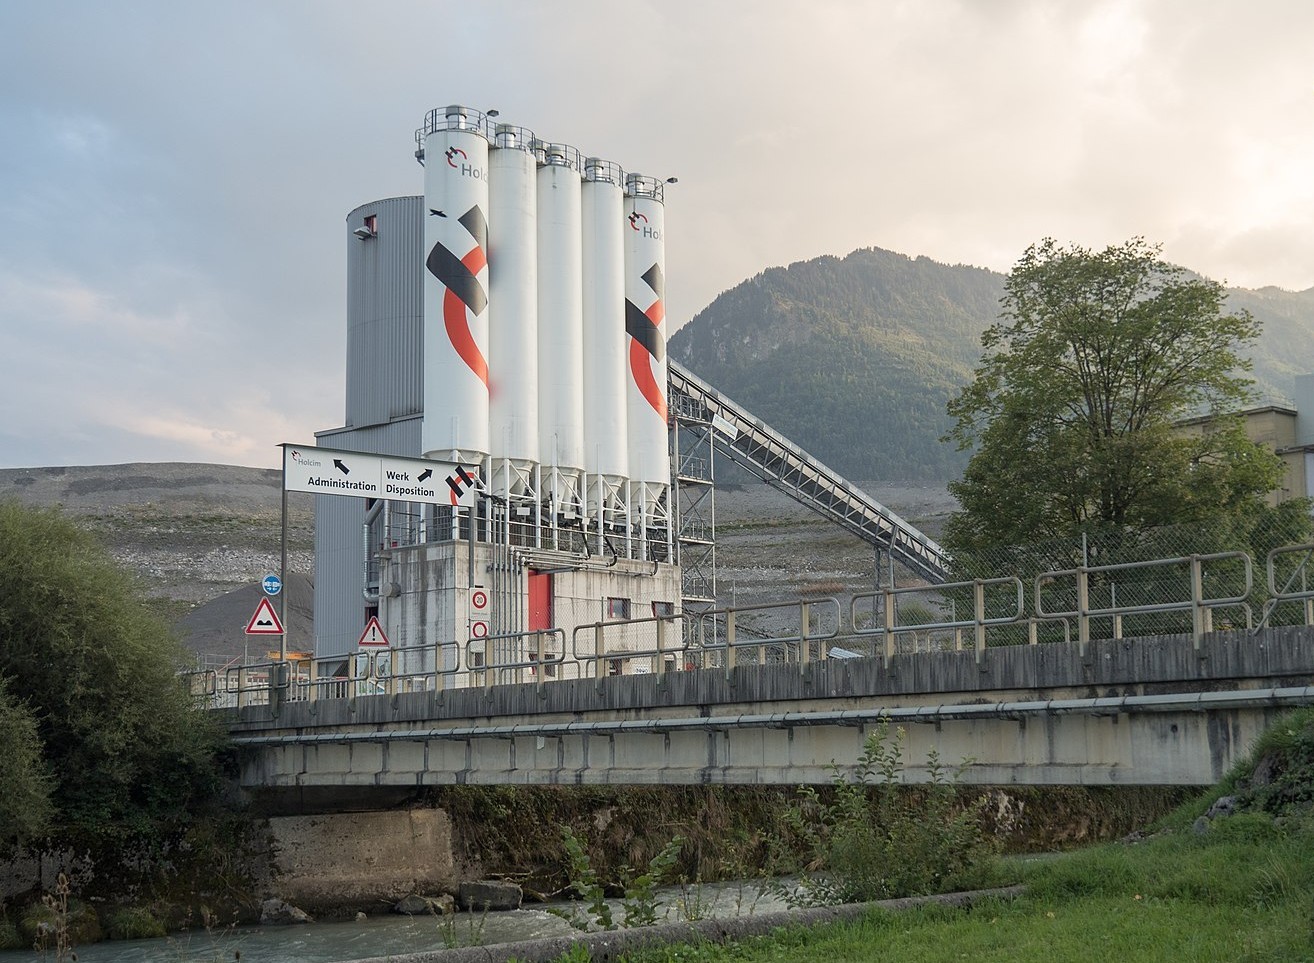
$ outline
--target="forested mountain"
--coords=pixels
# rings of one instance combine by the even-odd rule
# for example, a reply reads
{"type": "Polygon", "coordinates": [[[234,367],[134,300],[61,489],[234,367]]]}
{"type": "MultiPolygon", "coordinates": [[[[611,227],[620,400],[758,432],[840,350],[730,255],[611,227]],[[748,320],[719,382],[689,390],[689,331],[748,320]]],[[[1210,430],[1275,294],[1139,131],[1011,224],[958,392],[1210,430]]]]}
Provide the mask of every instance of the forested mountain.
{"type": "MultiPolygon", "coordinates": [[[[967,455],[939,440],[950,427],[945,405],[969,381],[980,354],[980,333],[997,318],[1005,277],[997,272],[870,248],[769,269],[719,296],[669,340],[670,355],[816,456],[854,480],[943,482],[958,477],[967,455]]],[[[1291,396],[1291,376],[1314,371],[1314,289],[1297,293],[1267,288],[1229,291],[1228,309],[1248,309],[1264,323],[1264,335],[1254,354],[1255,374],[1265,401],[1281,401],[1291,396]]]]}
{"type": "Polygon", "coordinates": [[[861,249],[843,258],[828,256],[765,271],[724,293],[670,338],[670,355],[820,459],[853,479],[943,480],[957,476],[966,459],[951,446],[937,441],[950,427],[945,404],[968,382],[980,351],[980,333],[996,314],[1003,276],[980,268],[947,265],[877,249],[861,249]]]}
{"type": "Polygon", "coordinates": [[[1314,287],[1300,292],[1292,292],[1274,287],[1266,287],[1256,290],[1228,288],[1227,308],[1231,311],[1246,309],[1263,324],[1263,333],[1252,355],[1254,366],[1253,374],[1264,399],[1280,403],[1291,398],[1293,376],[1314,373],[1314,287]]]}

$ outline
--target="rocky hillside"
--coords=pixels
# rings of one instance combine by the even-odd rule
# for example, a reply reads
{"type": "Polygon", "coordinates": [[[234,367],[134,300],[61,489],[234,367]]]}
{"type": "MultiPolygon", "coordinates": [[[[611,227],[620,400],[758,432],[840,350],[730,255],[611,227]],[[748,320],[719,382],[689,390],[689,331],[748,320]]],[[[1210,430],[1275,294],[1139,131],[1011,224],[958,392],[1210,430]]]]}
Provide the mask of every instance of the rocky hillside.
{"type": "MultiPolygon", "coordinates": [[[[970,380],[979,357],[981,332],[997,318],[1005,276],[981,268],[946,264],[873,248],[858,250],[842,258],[827,256],[768,270],[727,291],[669,339],[672,356],[849,478],[899,479],[943,483],[958,477],[966,456],[940,440],[951,425],[944,408],[970,380]]],[[[1270,288],[1228,291],[1228,310],[1250,310],[1265,330],[1252,355],[1256,382],[1265,402],[1289,399],[1294,375],[1314,372],[1314,289],[1296,293],[1270,288]]]]}

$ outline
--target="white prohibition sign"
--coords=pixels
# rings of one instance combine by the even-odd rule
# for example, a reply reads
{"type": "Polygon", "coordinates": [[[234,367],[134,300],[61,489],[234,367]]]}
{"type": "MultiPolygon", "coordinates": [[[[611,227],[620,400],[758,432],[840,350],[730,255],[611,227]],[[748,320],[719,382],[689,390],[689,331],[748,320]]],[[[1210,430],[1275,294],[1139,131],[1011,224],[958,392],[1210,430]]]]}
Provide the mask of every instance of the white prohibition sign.
{"type": "Polygon", "coordinates": [[[482,621],[473,621],[470,629],[472,638],[486,638],[488,633],[488,626],[486,622],[482,621]]]}
{"type": "Polygon", "coordinates": [[[471,603],[474,608],[481,610],[486,608],[488,603],[487,593],[482,590],[475,590],[471,595],[471,603]]]}

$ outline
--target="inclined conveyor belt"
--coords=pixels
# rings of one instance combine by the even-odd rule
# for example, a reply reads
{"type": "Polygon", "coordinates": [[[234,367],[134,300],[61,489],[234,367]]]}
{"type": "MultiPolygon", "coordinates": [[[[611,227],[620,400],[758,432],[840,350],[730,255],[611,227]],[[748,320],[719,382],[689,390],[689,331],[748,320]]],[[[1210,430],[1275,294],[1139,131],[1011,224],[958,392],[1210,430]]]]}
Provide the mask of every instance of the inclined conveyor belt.
{"type": "Polygon", "coordinates": [[[892,558],[932,583],[941,583],[947,580],[949,559],[942,547],[894,513],[678,363],[669,360],[670,401],[682,413],[711,424],[715,449],[769,484],[866,541],[891,553],[892,558]]]}

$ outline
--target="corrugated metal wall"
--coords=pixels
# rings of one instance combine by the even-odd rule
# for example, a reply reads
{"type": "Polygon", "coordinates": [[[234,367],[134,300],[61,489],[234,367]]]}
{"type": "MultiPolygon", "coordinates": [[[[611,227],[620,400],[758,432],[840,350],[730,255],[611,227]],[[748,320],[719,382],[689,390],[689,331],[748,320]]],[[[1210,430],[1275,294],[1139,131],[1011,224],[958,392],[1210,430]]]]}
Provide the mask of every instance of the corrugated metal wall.
{"type": "MultiPolygon", "coordinates": [[[[423,392],[423,220],[423,197],[413,196],[378,200],[358,207],[346,217],[347,272],[346,426],[317,433],[317,443],[323,447],[416,457],[419,453],[423,392]],[[375,235],[357,236],[371,227],[375,235]]],[[[332,656],[353,651],[366,620],[363,593],[362,528],[366,506],[365,499],[324,495],[315,497],[315,594],[314,613],[317,655],[332,656]]]]}
{"type": "MultiPolygon", "coordinates": [[[[360,428],[423,412],[423,197],[411,196],[384,199],[360,206],[347,216],[347,283],[346,426],[360,428]],[[377,236],[360,238],[354,232],[364,229],[372,216],[377,236]]],[[[414,457],[419,456],[419,441],[411,451],[392,453],[414,457]]]]}

